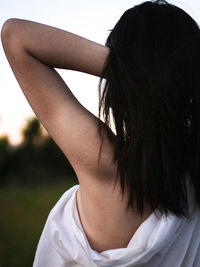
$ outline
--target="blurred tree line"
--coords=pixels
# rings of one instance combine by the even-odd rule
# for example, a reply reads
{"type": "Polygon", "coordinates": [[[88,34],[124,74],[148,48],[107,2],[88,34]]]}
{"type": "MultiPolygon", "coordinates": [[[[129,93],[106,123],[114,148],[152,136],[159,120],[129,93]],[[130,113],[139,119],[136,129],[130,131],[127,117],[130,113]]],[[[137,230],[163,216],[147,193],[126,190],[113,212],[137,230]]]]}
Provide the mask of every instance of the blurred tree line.
{"type": "Polygon", "coordinates": [[[25,128],[22,131],[23,136],[23,140],[21,144],[17,146],[12,146],[9,142],[8,136],[4,136],[0,137],[0,184],[6,184],[12,182],[22,183],[24,185],[30,185],[39,184],[45,182],[54,182],[58,180],[67,179],[69,178],[76,179],[75,174],[69,162],[63,153],[60,149],[55,143],[50,136],[43,136],[40,123],[35,116],[27,121],[25,128]]]}

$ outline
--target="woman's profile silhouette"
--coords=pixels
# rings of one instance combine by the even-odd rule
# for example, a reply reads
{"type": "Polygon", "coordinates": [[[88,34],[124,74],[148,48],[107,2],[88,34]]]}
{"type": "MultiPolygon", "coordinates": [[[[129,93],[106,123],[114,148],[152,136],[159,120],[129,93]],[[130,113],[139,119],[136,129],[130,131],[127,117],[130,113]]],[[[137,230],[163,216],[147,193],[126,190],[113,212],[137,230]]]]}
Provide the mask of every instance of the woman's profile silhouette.
{"type": "Polygon", "coordinates": [[[104,46],[69,32],[39,23],[20,19],[8,19],[2,29],[2,43],[10,65],[23,92],[37,117],[68,159],[76,173],[79,183],[65,192],[50,213],[39,241],[34,261],[33,267],[78,266],[129,266],[196,267],[200,266],[200,151],[200,30],[198,24],[182,9],[163,0],[145,2],[129,9],[124,13],[111,31],[104,46]],[[80,104],[54,68],[68,69],[83,72],[100,77],[99,88],[99,119],[80,104]]]}

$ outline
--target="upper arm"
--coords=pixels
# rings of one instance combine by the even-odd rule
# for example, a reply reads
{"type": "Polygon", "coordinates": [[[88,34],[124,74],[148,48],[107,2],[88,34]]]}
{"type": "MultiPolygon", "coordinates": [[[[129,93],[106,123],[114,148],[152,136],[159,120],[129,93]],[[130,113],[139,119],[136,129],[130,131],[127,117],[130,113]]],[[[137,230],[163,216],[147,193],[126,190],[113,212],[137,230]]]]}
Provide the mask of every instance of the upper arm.
{"type": "MultiPolygon", "coordinates": [[[[103,142],[101,150],[101,156],[99,162],[98,161],[99,153],[101,142],[98,125],[99,119],[82,106],[70,91],[71,90],[67,89],[66,98],[61,104],[59,102],[55,103],[54,110],[51,118],[45,120],[43,124],[54,140],[69,160],[77,174],[78,178],[87,176],[94,179],[95,177],[104,178],[108,178],[108,176],[112,176],[114,166],[112,162],[113,150],[113,145],[106,135],[106,126],[101,121],[103,133],[103,142]]],[[[113,142],[115,137],[112,132],[113,138],[113,142]]]]}

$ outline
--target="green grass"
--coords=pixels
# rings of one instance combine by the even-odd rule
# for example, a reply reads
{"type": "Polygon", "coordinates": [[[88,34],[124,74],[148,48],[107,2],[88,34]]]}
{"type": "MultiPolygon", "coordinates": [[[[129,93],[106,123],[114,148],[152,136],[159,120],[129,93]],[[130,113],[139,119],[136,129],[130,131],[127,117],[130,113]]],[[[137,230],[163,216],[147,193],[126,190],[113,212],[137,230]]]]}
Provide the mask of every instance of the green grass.
{"type": "Polygon", "coordinates": [[[61,182],[54,184],[43,185],[31,188],[29,187],[23,187],[19,185],[7,185],[0,189],[0,267],[25,267],[32,266],[35,253],[38,242],[47,217],[50,211],[63,193],[77,182],[73,180],[70,180],[65,182],[61,182]]]}

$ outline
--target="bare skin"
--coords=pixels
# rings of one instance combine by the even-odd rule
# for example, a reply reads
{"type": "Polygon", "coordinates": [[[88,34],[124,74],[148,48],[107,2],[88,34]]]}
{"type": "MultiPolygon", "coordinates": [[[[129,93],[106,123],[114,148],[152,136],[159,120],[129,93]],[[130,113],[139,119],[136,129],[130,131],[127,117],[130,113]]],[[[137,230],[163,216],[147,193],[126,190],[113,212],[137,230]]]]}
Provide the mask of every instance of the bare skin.
{"type": "MultiPolygon", "coordinates": [[[[153,212],[146,206],[143,218],[138,215],[135,210],[130,210],[127,214],[125,210],[127,195],[121,200],[119,181],[114,191],[114,184],[116,173],[116,167],[111,160],[113,152],[113,146],[105,134],[101,158],[98,165],[98,155],[100,144],[100,139],[98,133],[98,118],[82,106],[74,96],[66,84],[54,68],[59,68],[79,71],[98,76],[101,75],[106,58],[109,52],[108,48],[71,33],[52,27],[34,22],[17,19],[11,19],[5,22],[1,33],[2,43],[8,60],[15,76],[25,96],[39,120],[63,152],[70,162],[76,172],[80,185],[77,195],[77,203],[80,219],[89,241],[92,248],[99,252],[109,249],[118,248],[127,246],[132,236],[144,220],[153,212]]],[[[113,133],[113,141],[116,139],[113,133]]]]}

